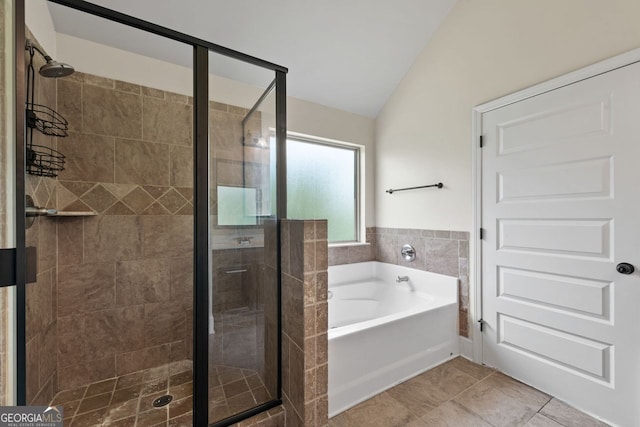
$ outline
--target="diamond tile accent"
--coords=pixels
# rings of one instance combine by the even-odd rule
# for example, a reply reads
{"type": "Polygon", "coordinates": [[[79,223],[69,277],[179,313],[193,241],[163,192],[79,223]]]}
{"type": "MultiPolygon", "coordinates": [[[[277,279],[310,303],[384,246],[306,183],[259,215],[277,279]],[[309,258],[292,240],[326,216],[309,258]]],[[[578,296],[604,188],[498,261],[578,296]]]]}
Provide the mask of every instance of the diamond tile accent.
{"type": "Polygon", "coordinates": [[[192,201],[193,197],[193,188],[179,187],[174,188],[188,201],[192,201]]]}
{"type": "Polygon", "coordinates": [[[178,215],[193,215],[193,205],[190,203],[188,203],[175,214],[178,215]]]}
{"type": "Polygon", "coordinates": [[[47,187],[44,183],[44,179],[40,179],[40,181],[35,190],[34,195],[33,193],[34,198],[34,202],[35,202],[37,206],[43,206],[48,207],[46,205],[49,199],[50,194],[47,187]]]}
{"type": "Polygon", "coordinates": [[[55,180],[48,178],[43,178],[42,183],[44,184],[47,191],[49,195],[52,193],[56,185],[55,180]]]}
{"type": "Polygon", "coordinates": [[[188,202],[179,192],[172,188],[164,195],[158,200],[170,213],[174,214],[188,202]]]}
{"type": "Polygon", "coordinates": [[[86,182],[64,181],[59,181],[60,183],[74,194],[79,197],[83,195],[93,187],[97,183],[91,182],[86,182]]]}
{"type": "Polygon", "coordinates": [[[128,194],[121,200],[126,204],[136,213],[140,213],[144,211],[150,204],[154,202],[154,198],[152,197],[145,191],[140,187],[136,187],[128,194]]]}
{"type": "Polygon", "coordinates": [[[80,199],[85,203],[92,209],[97,212],[101,213],[114,204],[117,200],[115,196],[108,191],[101,185],[97,185],[80,199]]]}
{"type": "Polygon", "coordinates": [[[102,184],[105,188],[119,199],[121,199],[126,195],[136,188],[136,184],[119,184],[106,183],[102,184]]]}
{"type": "Polygon", "coordinates": [[[92,211],[92,209],[80,200],[76,200],[76,201],[69,205],[63,210],[68,211],[76,211],[83,212],[92,211]]]}
{"type": "Polygon", "coordinates": [[[34,181],[36,181],[37,177],[33,175],[28,175],[24,178],[26,178],[25,183],[26,181],[26,193],[30,195],[34,193],[34,181]]]}
{"type": "Polygon", "coordinates": [[[156,199],[160,198],[162,195],[168,191],[170,187],[158,186],[144,186],[143,188],[153,197],[156,199]]]}
{"type": "Polygon", "coordinates": [[[79,198],[75,195],[64,186],[60,185],[57,190],[57,206],[61,209],[65,209],[69,205],[74,202],[79,198]]]}

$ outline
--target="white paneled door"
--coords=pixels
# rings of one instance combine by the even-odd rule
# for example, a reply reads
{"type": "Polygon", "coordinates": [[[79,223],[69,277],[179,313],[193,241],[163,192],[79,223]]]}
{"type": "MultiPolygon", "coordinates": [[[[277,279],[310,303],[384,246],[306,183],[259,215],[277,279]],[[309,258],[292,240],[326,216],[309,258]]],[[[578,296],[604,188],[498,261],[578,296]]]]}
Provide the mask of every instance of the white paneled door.
{"type": "Polygon", "coordinates": [[[482,276],[483,358],[485,363],[615,425],[626,427],[640,426],[640,64],[633,64],[484,113],[481,120],[484,145],[482,149],[482,276]]]}

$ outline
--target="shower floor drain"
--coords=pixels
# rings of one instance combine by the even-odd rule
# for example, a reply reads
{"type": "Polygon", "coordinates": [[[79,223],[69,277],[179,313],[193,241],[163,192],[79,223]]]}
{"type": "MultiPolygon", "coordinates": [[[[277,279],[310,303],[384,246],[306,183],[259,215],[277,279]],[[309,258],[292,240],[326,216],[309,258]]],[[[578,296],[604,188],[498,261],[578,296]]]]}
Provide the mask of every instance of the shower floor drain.
{"type": "Polygon", "coordinates": [[[153,401],[153,406],[157,408],[162,407],[167,405],[173,400],[173,396],[169,395],[165,395],[158,398],[153,401]]]}

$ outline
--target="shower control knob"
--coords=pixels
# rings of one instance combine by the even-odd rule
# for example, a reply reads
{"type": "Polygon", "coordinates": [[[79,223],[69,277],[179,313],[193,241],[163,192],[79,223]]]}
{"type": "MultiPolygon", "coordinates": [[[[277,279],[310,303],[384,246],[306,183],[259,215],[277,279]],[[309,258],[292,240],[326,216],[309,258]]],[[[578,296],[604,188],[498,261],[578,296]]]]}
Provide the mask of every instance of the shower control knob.
{"type": "Polygon", "coordinates": [[[616,270],[621,274],[629,275],[633,273],[635,270],[634,266],[631,264],[623,262],[624,263],[620,263],[616,266],[616,270]]]}

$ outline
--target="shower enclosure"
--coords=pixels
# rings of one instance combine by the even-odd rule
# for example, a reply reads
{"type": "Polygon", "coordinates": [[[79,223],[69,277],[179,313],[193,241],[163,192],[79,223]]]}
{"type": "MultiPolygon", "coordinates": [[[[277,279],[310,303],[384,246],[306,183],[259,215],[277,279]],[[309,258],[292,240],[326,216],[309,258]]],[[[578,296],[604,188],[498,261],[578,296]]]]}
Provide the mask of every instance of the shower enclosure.
{"type": "Polygon", "coordinates": [[[286,136],[286,68],[120,13],[78,0],[50,0],[47,7],[56,25],[57,54],[52,59],[46,49],[51,40],[38,40],[24,16],[24,1],[14,0],[15,44],[18,77],[16,109],[27,114],[19,115],[16,151],[16,230],[14,279],[16,294],[16,404],[63,405],[65,421],[78,425],[153,425],[161,423],[226,426],[280,404],[280,289],[279,220],[284,214],[284,143],[286,136]],[[117,34],[107,42],[100,34],[117,34]]]}

